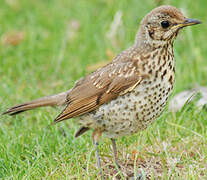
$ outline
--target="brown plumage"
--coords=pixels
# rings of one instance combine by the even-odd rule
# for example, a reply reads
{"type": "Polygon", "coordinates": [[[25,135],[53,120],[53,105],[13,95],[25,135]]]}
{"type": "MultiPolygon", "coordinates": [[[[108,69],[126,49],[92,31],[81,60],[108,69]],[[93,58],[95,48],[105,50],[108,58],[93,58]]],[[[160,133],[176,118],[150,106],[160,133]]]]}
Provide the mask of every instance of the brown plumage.
{"type": "MultiPolygon", "coordinates": [[[[92,137],[95,145],[96,145],[102,133],[112,139],[112,143],[115,156],[115,161],[117,164],[117,155],[115,142],[114,138],[134,133],[145,128],[155,120],[162,112],[173,87],[175,73],[174,60],[173,43],[178,33],[183,27],[201,23],[200,21],[186,18],[179,10],[171,6],[160,6],[152,11],[143,18],[133,46],[124,51],[114,58],[112,62],[83,78],[78,81],[72,89],[67,92],[52,96],[35,100],[31,102],[18,105],[8,109],[4,114],[13,115],[24,111],[43,106],[66,105],[65,109],[56,117],[55,122],[59,122],[74,117],[79,117],[78,121],[81,126],[75,136],[77,137],[90,129],[94,129],[92,137]]],[[[100,169],[100,161],[98,151],[96,152],[98,163],[100,169]]]]}
{"type": "MultiPolygon", "coordinates": [[[[101,105],[110,101],[118,96],[122,93],[123,94],[131,91],[140,81],[148,75],[140,74],[137,69],[136,62],[134,65],[130,58],[127,62],[119,63],[116,61],[111,63],[99,70],[93,73],[76,83],[75,87],[71,91],[67,96],[68,104],[64,110],[54,121],[57,122],[84,114],[90,112],[94,110],[101,105]]],[[[124,56],[128,58],[127,55],[124,56]]]]}

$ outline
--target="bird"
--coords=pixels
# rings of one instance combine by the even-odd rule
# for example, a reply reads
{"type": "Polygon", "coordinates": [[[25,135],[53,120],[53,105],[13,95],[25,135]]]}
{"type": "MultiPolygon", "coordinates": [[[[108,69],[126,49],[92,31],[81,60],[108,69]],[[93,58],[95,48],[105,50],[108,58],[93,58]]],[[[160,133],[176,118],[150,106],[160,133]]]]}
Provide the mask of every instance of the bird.
{"type": "Polygon", "coordinates": [[[80,126],[79,130],[75,133],[75,137],[79,137],[89,130],[92,130],[92,141],[96,149],[96,155],[98,168],[101,169],[101,165],[98,144],[102,135],[111,139],[115,163],[119,166],[116,143],[117,138],[133,134],[145,129],[160,116],[166,105],[168,99],[172,91],[175,80],[175,65],[173,43],[181,29],[187,26],[201,24],[200,20],[186,18],[180,10],[173,6],[169,5],[162,5],[150,11],[142,20],[135,38],[133,45],[119,54],[108,64],[87,75],[76,82],[72,88],[65,92],[37,99],[32,101],[17,105],[7,109],[3,114],[14,115],[29,110],[45,106],[65,106],[60,114],[54,119],[54,124],[71,118],[76,118],[80,126]]]}

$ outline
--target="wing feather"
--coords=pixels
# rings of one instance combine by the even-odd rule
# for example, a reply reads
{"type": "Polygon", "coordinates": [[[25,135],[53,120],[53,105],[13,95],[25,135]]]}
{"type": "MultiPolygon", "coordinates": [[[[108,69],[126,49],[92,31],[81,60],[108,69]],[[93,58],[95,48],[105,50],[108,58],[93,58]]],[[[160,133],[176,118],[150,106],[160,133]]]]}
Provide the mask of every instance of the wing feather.
{"type": "Polygon", "coordinates": [[[68,101],[68,105],[66,107],[61,113],[55,120],[55,122],[59,122],[63,120],[82,115],[89,112],[93,111],[101,105],[108,102],[117,97],[131,91],[141,82],[143,78],[146,78],[146,75],[139,74],[138,67],[136,61],[128,61],[117,63],[113,61],[111,63],[100,69],[80,80],[70,92],[67,97],[68,101]]]}

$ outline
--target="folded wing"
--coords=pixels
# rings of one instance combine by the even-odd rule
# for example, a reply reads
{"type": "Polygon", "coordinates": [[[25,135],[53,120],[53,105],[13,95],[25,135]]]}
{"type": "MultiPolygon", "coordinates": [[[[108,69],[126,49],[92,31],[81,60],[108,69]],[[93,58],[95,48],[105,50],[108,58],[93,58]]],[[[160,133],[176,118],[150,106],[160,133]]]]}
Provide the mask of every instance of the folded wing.
{"type": "Polygon", "coordinates": [[[120,95],[122,95],[133,90],[146,76],[139,73],[138,67],[136,61],[124,61],[117,63],[113,62],[100,69],[89,75],[77,82],[74,88],[70,92],[67,97],[68,103],[65,109],[60,113],[55,120],[55,122],[59,122],[66,119],[79,116],[92,111],[99,107],[101,105],[110,101],[120,95]]]}

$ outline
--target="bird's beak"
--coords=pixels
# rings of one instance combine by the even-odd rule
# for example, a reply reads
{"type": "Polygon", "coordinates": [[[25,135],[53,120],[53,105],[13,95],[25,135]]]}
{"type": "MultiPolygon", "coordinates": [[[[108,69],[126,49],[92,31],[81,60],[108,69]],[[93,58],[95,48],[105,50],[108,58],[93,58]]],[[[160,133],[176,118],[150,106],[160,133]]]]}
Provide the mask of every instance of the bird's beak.
{"type": "Polygon", "coordinates": [[[198,20],[194,19],[185,18],[185,20],[183,24],[183,26],[189,26],[199,24],[203,23],[202,22],[198,20]]]}
{"type": "Polygon", "coordinates": [[[194,19],[185,18],[184,22],[182,23],[177,24],[176,27],[181,28],[188,26],[199,24],[203,23],[202,22],[198,20],[194,19]]]}

